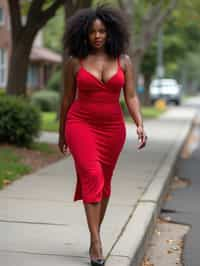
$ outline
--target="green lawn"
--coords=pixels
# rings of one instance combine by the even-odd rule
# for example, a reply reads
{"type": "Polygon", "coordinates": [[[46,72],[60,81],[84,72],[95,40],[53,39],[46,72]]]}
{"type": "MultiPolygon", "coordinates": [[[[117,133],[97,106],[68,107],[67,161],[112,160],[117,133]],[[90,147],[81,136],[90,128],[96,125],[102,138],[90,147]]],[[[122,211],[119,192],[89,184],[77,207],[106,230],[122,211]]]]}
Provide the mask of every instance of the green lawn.
{"type": "Polygon", "coordinates": [[[42,130],[46,131],[57,132],[58,132],[58,129],[59,125],[58,121],[54,120],[56,119],[56,113],[54,112],[42,112],[42,130]]]}
{"type": "Polygon", "coordinates": [[[12,181],[16,179],[21,175],[29,173],[31,170],[32,169],[28,166],[20,162],[21,158],[10,148],[8,147],[4,147],[0,149],[0,188],[2,188],[4,179],[12,181]]]}
{"type": "MultiPolygon", "coordinates": [[[[42,130],[46,131],[57,132],[58,132],[58,129],[59,125],[58,121],[55,121],[56,115],[56,113],[52,112],[43,112],[42,115],[42,119],[43,123],[42,126],[42,130]]],[[[142,114],[144,119],[155,118],[160,117],[158,116],[164,112],[165,111],[161,111],[154,107],[142,107],[142,114]]],[[[129,116],[125,118],[127,122],[131,122],[133,121],[131,117],[129,116]]]]}
{"type": "MultiPolygon", "coordinates": [[[[17,154],[15,150],[15,146],[9,146],[11,147],[4,146],[0,146],[0,188],[4,187],[3,186],[3,181],[7,180],[7,182],[12,181],[23,175],[30,173],[32,169],[31,166],[25,164],[20,161],[24,158],[18,154],[17,154]]],[[[56,152],[46,143],[35,143],[37,142],[33,143],[29,149],[42,152],[41,153],[49,154],[56,152]]]]}
{"type": "Polygon", "coordinates": [[[163,112],[165,112],[165,110],[163,111],[164,110],[158,110],[157,108],[153,107],[142,107],[142,114],[144,118],[156,118],[160,116],[163,112]]]}
{"type": "Polygon", "coordinates": [[[47,144],[49,143],[37,142],[33,142],[35,143],[31,144],[30,148],[31,150],[35,150],[39,151],[43,153],[49,154],[53,154],[55,151],[47,144]]]}
{"type": "MultiPolygon", "coordinates": [[[[151,107],[142,107],[141,109],[142,115],[144,119],[151,119],[158,118],[161,114],[165,112],[165,110],[159,110],[153,106],[151,107]]],[[[130,115],[127,118],[126,116],[126,121],[129,122],[133,122],[133,120],[130,115]]]]}

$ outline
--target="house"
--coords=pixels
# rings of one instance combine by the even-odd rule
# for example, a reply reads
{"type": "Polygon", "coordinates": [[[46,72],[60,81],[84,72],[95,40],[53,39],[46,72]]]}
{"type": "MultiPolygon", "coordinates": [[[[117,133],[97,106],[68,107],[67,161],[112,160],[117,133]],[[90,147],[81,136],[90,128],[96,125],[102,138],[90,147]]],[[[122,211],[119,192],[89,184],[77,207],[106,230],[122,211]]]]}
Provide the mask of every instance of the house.
{"type": "MultiPolygon", "coordinates": [[[[62,60],[61,55],[49,49],[44,47],[43,42],[43,36],[41,30],[36,37],[34,41],[30,56],[30,61],[28,71],[27,82],[27,86],[28,90],[34,90],[43,89],[46,85],[50,76],[51,76],[54,70],[61,64],[62,60]]],[[[0,88],[5,89],[7,81],[9,64],[9,59],[11,52],[12,47],[11,46],[11,29],[9,15],[9,10],[7,0],[0,0],[0,88]]]]}

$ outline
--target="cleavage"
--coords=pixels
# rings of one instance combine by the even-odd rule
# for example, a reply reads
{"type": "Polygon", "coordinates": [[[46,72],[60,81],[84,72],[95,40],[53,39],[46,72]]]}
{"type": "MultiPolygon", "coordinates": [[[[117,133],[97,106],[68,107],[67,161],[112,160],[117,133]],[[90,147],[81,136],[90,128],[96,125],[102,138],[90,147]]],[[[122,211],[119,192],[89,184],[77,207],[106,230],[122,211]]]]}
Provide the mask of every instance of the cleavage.
{"type": "MultiPolygon", "coordinates": [[[[101,76],[101,80],[98,76],[97,78],[97,75],[93,73],[89,70],[86,68],[85,68],[83,64],[81,64],[82,68],[97,80],[101,83],[103,84],[107,84],[116,74],[117,76],[118,70],[118,63],[116,68],[112,75],[110,75],[110,76],[105,82],[105,79],[102,79],[102,75],[101,76]]],[[[102,73],[103,74],[104,71],[105,73],[105,69],[102,73]]]]}

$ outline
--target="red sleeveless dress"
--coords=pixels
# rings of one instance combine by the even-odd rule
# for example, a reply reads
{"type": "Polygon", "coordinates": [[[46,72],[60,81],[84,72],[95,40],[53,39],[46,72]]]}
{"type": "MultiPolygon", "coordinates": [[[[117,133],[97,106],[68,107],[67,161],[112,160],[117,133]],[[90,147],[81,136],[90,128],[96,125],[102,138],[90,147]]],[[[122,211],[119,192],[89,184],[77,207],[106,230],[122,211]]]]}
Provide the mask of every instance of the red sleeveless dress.
{"type": "Polygon", "coordinates": [[[86,203],[99,202],[104,197],[109,197],[111,193],[111,179],[118,159],[126,138],[126,129],[122,110],[119,101],[120,93],[125,81],[125,77],[118,58],[117,60],[118,68],[116,73],[105,83],[101,81],[83,67],[82,62],[76,77],[78,92],[78,97],[73,102],[66,115],[65,126],[65,138],[74,161],[77,179],[76,188],[74,195],[74,201],[81,200],[86,203]]]}

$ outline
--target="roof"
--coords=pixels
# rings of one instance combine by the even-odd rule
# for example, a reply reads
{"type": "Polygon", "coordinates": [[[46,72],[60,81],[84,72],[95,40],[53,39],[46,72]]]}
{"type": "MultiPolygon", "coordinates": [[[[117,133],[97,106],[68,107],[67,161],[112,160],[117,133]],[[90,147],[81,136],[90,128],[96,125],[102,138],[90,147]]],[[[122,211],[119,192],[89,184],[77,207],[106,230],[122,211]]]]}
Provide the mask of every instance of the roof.
{"type": "Polygon", "coordinates": [[[30,58],[31,61],[34,62],[42,62],[51,63],[60,64],[62,62],[62,58],[61,55],[47,48],[41,47],[32,47],[30,58]]]}

